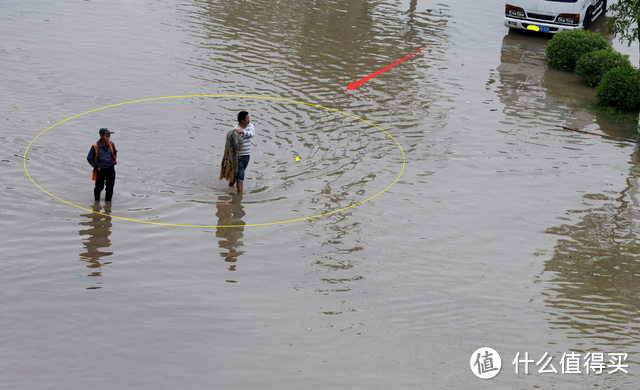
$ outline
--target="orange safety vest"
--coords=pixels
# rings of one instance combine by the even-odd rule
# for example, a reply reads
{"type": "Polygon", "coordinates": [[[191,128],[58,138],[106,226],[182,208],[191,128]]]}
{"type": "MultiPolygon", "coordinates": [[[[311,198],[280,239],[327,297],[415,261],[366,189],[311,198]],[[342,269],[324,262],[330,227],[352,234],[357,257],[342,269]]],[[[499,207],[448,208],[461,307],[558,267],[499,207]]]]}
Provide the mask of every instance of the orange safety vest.
{"type": "MultiPolygon", "coordinates": [[[[93,144],[94,152],[94,164],[97,164],[98,152],[98,144],[97,142],[93,144]]],[[[113,145],[111,141],[107,141],[110,148],[113,157],[114,165],[118,164],[117,163],[113,145]]],[[[92,179],[93,181],[97,180],[97,172],[95,169],[93,172],[92,179]]]]}

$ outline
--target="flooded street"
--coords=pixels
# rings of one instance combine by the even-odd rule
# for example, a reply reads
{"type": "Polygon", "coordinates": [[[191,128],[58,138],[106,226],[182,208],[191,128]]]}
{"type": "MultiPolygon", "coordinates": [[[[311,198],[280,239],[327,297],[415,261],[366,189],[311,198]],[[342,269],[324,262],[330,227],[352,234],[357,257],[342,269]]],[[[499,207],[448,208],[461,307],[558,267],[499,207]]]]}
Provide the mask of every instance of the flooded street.
{"type": "MultiPolygon", "coordinates": [[[[638,240],[640,155],[635,145],[562,130],[562,125],[623,138],[636,138],[637,122],[616,123],[594,108],[595,94],[579,77],[548,68],[544,53],[549,37],[508,31],[503,24],[504,3],[487,1],[438,3],[424,0],[182,1],[129,2],[41,0],[37,3],[0,0],[0,121],[0,229],[3,245],[0,261],[0,389],[532,389],[637,389],[640,383],[640,252],[638,240]],[[256,130],[242,196],[218,179],[226,133],[234,127],[239,110],[248,110],[256,130]],[[101,127],[108,127],[119,153],[113,203],[94,203],[88,153],[101,127]],[[561,357],[572,352],[584,356],[588,353],[628,353],[626,372],[561,374],[561,357]],[[480,347],[491,347],[502,355],[502,372],[492,380],[480,380],[470,369],[469,358],[480,347]],[[426,49],[351,91],[345,87],[429,45],[426,49]],[[514,358],[533,358],[529,375],[515,372],[514,358]],[[544,353],[552,356],[556,373],[538,373],[544,353]]],[[[611,43],[638,65],[638,45],[611,43]]],[[[601,19],[591,29],[603,31],[601,19]]]]}

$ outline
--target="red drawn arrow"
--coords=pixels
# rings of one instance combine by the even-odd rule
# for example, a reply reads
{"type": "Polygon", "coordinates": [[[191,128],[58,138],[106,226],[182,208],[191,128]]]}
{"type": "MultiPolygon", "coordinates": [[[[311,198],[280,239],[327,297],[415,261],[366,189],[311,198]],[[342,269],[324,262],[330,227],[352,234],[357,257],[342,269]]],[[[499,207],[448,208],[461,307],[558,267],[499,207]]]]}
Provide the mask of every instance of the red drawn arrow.
{"type": "Polygon", "coordinates": [[[396,62],[370,75],[356,82],[351,82],[347,88],[345,89],[348,90],[356,90],[356,87],[375,77],[403,61],[425,49],[430,46],[427,46],[415,52],[396,62]]]}

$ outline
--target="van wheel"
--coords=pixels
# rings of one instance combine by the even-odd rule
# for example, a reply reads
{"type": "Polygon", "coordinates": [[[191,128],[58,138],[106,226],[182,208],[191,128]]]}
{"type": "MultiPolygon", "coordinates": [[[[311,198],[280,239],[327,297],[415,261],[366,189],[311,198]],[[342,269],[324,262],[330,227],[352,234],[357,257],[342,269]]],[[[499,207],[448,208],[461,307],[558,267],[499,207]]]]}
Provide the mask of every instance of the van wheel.
{"type": "Polygon", "coordinates": [[[590,7],[588,7],[585,13],[585,19],[583,22],[583,27],[584,29],[588,29],[591,23],[592,13],[592,8],[590,7]]]}

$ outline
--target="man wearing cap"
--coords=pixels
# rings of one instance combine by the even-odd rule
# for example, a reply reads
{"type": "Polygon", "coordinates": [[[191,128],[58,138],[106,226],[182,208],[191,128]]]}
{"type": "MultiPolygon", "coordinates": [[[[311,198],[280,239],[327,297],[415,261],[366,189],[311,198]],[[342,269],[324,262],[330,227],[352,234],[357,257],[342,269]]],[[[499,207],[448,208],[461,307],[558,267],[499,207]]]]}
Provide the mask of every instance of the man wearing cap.
{"type": "Polygon", "coordinates": [[[93,144],[87,156],[87,160],[94,170],[93,176],[93,180],[95,180],[94,197],[96,201],[100,201],[100,195],[106,183],[106,189],[105,202],[111,202],[113,193],[113,189],[116,175],[114,166],[117,164],[116,159],[117,155],[117,151],[114,144],[110,140],[110,136],[113,132],[106,128],[101,128],[99,131],[100,138],[97,142],[93,144]]]}

